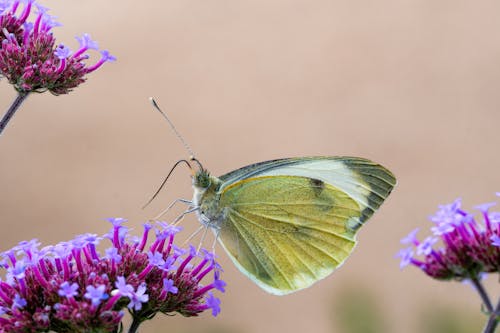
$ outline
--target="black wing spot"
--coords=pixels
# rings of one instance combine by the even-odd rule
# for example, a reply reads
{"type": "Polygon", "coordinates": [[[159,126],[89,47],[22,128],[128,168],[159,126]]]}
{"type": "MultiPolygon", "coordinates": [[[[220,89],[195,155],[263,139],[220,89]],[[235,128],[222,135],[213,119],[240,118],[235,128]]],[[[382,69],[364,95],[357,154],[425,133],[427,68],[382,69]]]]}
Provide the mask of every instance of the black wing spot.
{"type": "Polygon", "coordinates": [[[319,208],[320,211],[325,212],[331,211],[334,207],[335,201],[333,197],[329,193],[324,191],[326,186],[325,182],[319,179],[309,178],[309,182],[312,190],[316,198],[314,200],[315,205],[319,208]]]}
{"type": "Polygon", "coordinates": [[[311,178],[309,180],[312,190],[313,188],[314,194],[318,197],[319,197],[323,191],[325,187],[325,183],[322,180],[311,178]]]}

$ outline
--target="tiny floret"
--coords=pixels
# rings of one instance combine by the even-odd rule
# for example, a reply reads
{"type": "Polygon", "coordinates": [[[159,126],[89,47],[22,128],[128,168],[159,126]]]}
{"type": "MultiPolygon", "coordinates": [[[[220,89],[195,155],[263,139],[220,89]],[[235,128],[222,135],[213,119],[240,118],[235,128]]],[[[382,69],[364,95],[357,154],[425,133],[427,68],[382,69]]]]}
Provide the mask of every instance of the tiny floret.
{"type": "Polygon", "coordinates": [[[86,292],[84,295],[84,297],[90,300],[92,304],[92,305],[96,306],[100,304],[102,300],[104,300],[108,298],[108,296],[105,292],[106,286],[104,285],[100,285],[96,287],[95,287],[91,285],[86,287],[86,292]]]}
{"type": "Polygon", "coordinates": [[[62,60],[62,59],[66,59],[71,55],[71,51],[69,47],[65,46],[62,44],[61,44],[56,48],[55,52],[54,52],[57,57],[62,60]]]}
{"type": "Polygon", "coordinates": [[[13,301],[12,307],[13,309],[16,308],[20,309],[24,308],[27,304],[27,301],[18,294],[15,294],[13,301]]]}
{"type": "Polygon", "coordinates": [[[492,240],[492,245],[497,246],[495,247],[500,247],[500,236],[496,235],[492,235],[490,238],[491,242],[492,240]]]}
{"type": "Polygon", "coordinates": [[[149,263],[154,266],[160,267],[164,265],[165,264],[165,260],[163,258],[162,254],[158,252],[148,252],[148,255],[149,263]]]}
{"type": "Polygon", "coordinates": [[[84,33],[82,36],[82,37],[77,36],[75,37],[79,43],[80,44],[80,48],[83,49],[87,50],[88,49],[92,49],[97,50],[98,48],[98,43],[95,41],[93,41],[88,33],[84,33]]]}
{"type": "Polygon", "coordinates": [[[220,300],[217,298],[211,293],[209,293],[209,295],[207,299],[207,306],[212,309],[212,314],[214,317],[218,315],[220,312],[220,300]]]}
{"type": "Polygon", "coordinates": [[[130,296],[129,295],[130,301],[129,305],[128,303],[128,308],[137,311],[141,310],[142,308],[143,303],[144,303],[148,302],[149,298],[149,297],[146,293],[146,289],[147,289],[145,284],[142,284],[138,287],[136,292],[132,292],[130,296]]]}
{"type": "Polygon", "coordinates": [[[400,265],[400,269],[401,269],[407,266],[412,262],[413,256],[414,253],[412,248],[410,247],[408,248],[402,249],[398,252],[397,257],[401,258],[400,265]]]}
{"type": "Polygon", "coordinates": [[[438,240],[437,238],[430,236],[426,238],[422,243],[418,244],[416,252],[417,255],[429,255],[432,251],[432,247],[438,240]]]}
{"type": "Polygon", "coordinates": [[[176,294],[178,293],[178,289],[175,285],[174,287],[174,281],[171,279],[167,279],[166,277],[163,281],[163,289],[168,293],[176,294]]]}
{"type": "Polygon", "coordinates": [[[121,295],[126,297],[130,297],[130,296],[134,291],[134,289],[132,285],[126,283],[125,277],[123,276],[118,276],[116,281],[115,284],[116,289],[114,290],[117,292],[121,295]]]}
{"type": "Polygon", "coordinates": [[[408,235],[401,239],[401,243],[406,245],[409,244],[415,244],[416,240],[417,240],[416,236],[419,231],[419,228],[416,228],[408,234],[408,235]]]}
{"type": "Polygon", "coordinates": [[[78,291],[79,287],[77,283],[72,283],[70,286],[69,282],[65,281],[60,286],[58,293],[59,296],[69,298],[78,295],[78,291]]]}

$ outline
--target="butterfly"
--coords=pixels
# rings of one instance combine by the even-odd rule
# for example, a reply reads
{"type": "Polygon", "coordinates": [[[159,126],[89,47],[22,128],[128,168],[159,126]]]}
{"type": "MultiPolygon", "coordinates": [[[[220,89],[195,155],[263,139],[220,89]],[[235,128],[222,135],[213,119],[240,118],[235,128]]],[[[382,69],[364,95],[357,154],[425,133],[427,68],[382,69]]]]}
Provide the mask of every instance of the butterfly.
{"type": "Polygon", "coordinates": [[[152,98],[153,105],[164,117],[191,155],[190,161],[182,160],[176,163],[154,196],[155,197],[178,164],[184,161],[193,171],[192,161],[199,167],[192,173],[193,201],[177,200],[188,204],[191,208],[184,213],[196,212],[201,225],[213,230],[216,238],[238,269],[265,291],[277,295],[283,295],[307,288],[332,273],[343,264],[353,251],[356,244],[356,235],[361,226],[371,217],[389,195],[396,183],[394,175],[384,167],[364,158],[350,157],[305,157],[278,159],[248,165],[219,177],[212,176],[196,158],[165,113],[161,110],[152,98]]]}
{"type": "Polygon", "coordinates": [[[264,290],[274,295],[285,295],[308,287],[331,274],[342,265],[352,252],[356,244],[356,233],[381,205],[396,184],[394,175],[382,166],[366,159],[353,157],[303,157],[271,160],[246,166],[219,177],[212,176],[202,166],[194,173],[192,183],[194,192],[192,203],[201,224],[213,230],[217,239],[238,269],[264,290]]]}

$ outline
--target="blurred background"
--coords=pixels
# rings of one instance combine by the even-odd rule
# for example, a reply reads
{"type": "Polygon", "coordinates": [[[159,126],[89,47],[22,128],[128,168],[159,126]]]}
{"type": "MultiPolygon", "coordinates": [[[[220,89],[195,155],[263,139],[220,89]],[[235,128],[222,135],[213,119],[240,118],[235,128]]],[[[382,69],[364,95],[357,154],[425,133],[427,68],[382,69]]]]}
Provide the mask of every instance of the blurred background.
{"type": "MultiPolygon", "coordinates": [[[[359,233],[357,250],[338,272],[309,289],[282,298],[266,294],[239,273],[219,247],[227,291],[222,297],[222,312],[215,320],[208,312],[197,319],[161,316],[145,324],[140,332],[319,332],[372,333],[383,332],[479,332],[485,319],[481,313],[479,298],[471,287],[455,282],[435,282],[413,267],[400,271],[395,254],[400,248],[399,239],[419,225],[422,237],[428,233],[428,217],[441,204],[462,196],[466,209],[495,199],[494,191],[500,191],[498,140],[500,93],[500,3],[496,1],[415,1],[259,0],[77,1],[42,1],[64,26],[53,30],[58,40],[76,49],[75,36],[87,32],[119,59],[115,64],[108,64],[88,77],[88,81],[70,94],[57,97],[47,94],[29,96],[0,139],[0,252],[25,239],[37,238],[47,245],[87,232],[103,234],[110,228],[105,217],[126,217],[139,233],[141,223],[157,214],[176,198],[191,198],[189,171],[179,168],[156,200],[146,210],[141,210],[175,161],[189,156],[163,119],[151,107],[147,98],[154,95],[203,163],[214,174],[219,175],[250,163],[281,157],[316,155],[349,155],[367,157],[392,169],[400,183],[380,210],[359,233]]],[[[0,81],[0,98],[5,111],[16,95],[13,89],[6,81],[0,81]]],[[[500,293],[496,277],[490,277],[486,284],[496,298],[500,293]]],[[[189,231],[197,228],[196,216],[191,216],[182,223],[189,231]]]]}

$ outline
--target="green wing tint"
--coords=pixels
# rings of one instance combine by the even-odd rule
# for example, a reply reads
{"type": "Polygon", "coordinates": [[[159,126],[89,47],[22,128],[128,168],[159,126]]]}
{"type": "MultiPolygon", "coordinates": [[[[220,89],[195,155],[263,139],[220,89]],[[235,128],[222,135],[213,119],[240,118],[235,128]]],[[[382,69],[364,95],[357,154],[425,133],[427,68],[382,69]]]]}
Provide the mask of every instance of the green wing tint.
{"type": "Polygon", "coordinates": [[[284,294],[305,288],[325,277],[342,264],[352,251],[355,244],[352,231],[348,228],[348,222],[351,218],[361,216],[359,205],[351,198],[331,185],[310,178],[290,176],[258,177],[239,182],[226,189],[221,198],[221,205],[228,208],[227,217],[221,226],[219,238],[237,266],[245,273],[267,291],[276,294],[284,294]]]}
{"type": "Polygon", "coordinates": [[[355,235],[360,226],[371,216],[389,194],[395,184],[395,178],[387,169],[366,159],[343,157],[312,157],[306,158],[286,159],[262,162],[239,169],[221,177],[219,205],[224,208],[224,217],[219,226],[219,240],[239,269],[267,292],[280,295],[287,294],[307,287],[329,275],[347,259],[356,244],[355,235]]]}
{"type": "Polygon", "coordinates": [[[345,192],[359,204],[362,211],[361,215],[357,221],[352,221],[351,228],[354,232],[376,211],[392,190],[396,183],[394,175],[388,170],[382,166],[366,159],[353,157],[307,157],[299,158],[282,159],[257,163],[237,170],[220,177],[223,182],[222,191],[236,182],[252,177],[267,176],[281,176],[285,175],[306,177],[320,180],[325,183],[332,185],[345,192]]]}

